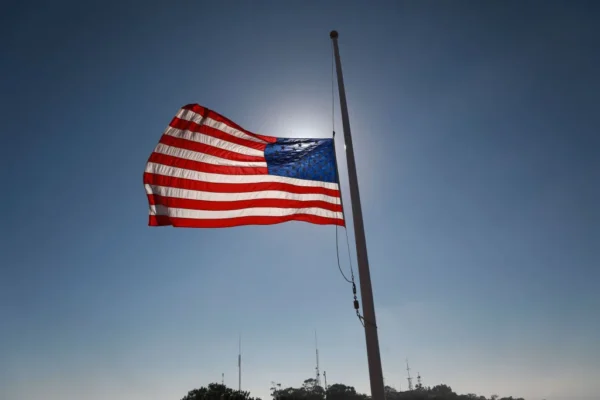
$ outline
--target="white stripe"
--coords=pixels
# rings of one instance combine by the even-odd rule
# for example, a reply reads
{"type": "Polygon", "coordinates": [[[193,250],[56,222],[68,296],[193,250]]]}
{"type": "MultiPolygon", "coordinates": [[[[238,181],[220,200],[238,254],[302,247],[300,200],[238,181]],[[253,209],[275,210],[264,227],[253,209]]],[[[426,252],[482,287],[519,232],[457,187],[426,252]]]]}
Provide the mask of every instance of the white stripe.
{"type": "Polygon", "coordinates": [[[222,122],[217,121],[210,118],[204,118],[200,115],[191,110],[181,109],[175,117],[185,120],[194,122],[198,124],[203,124],[229,134],[236,137],[260,143],[268,143],[263,140],[247,134],[226,124],[222,122]]]}
{"type": "Polygon", "coordinates": [[[221,158],[207,154],[171,146],[160,143],[155,148],[154,152],[180,158],[195,161],[216,165],[242,167],[258,167],[267,168],[267,162],[258,162],[238,161],[221,158]]]}
{"type": "Polygon", "coordinates": [[[205,219],[218,219],[235,218],[251,216],[271,216],[275,217],[299,214],[307,214],[327,218],[331,218],[343,220],[343,216],[341,212],[335,212],[318,208],[299,208],[295,209],[281,208],[249,208],[237,210],[215,211],[199,210],[195,210],[176,208],[171,208],[160,205],[150,205],[150,215],[165,215],[176,218],[205,219]]]}
{"type": "Polygon", "coordinates": [[[236,144],[220,139],[215,138],[201,133],[177,129],[169,126],[163,134],[184,139],[208,145],[241,154],[255,156],[264,157],[264,153],[263,151],[236,144]]]}
{"type": "Polygon", "coordinates": [[[145,172],[150,173],[178,178],[215,183],[253,183],[270,182],[285,183],[298,186],[309,187],[320,187],[335,190],[339,190],[338,183],[333,183],[284,177],[273,175],[232,175],[205,173],[196,171],[173,167],[155,163],[149,162],[146,166],[145,172]]]}
{"type": "Polygon", "coordinates": [[[156,194],[165,197],[210,201],[220,202],[225,201],[233,201],[263,199],[276,199],[302,201],[322,201],[338,205],[341,204],[340,198],[321,194],[300,194],[274,190],[270,190],[251,192],[229,193],[222,193],[199,191],[168,187],[155,185],[145,184],[146,194],[156,194]]]}

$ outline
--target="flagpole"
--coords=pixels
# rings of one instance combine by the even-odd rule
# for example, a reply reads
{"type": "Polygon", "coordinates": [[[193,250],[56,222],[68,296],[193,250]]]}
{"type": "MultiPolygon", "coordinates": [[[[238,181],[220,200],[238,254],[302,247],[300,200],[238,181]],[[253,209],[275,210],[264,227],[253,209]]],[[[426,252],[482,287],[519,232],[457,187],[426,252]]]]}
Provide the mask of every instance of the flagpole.
{"type": "Polygon", "coordinates": [[[241,382],[242,376],[241,353],[241,334],[240,332],[239,339],[239,345],[238,364],[238,392],[241,392],[241,382]]]}
{"type": "Polygon", "coordinates": [[[373,297],[366,243],[355,161],[350,127],[348,110],[338,44],[338,31],[331,31],[330,36],[333,43],[337,76],[345,144],[351,197],[351,201],[356,245],[361,296],[363,305],[363,313],[370,381],[372,400],[384,400],[384,388],[383,377],[373,297]]]}

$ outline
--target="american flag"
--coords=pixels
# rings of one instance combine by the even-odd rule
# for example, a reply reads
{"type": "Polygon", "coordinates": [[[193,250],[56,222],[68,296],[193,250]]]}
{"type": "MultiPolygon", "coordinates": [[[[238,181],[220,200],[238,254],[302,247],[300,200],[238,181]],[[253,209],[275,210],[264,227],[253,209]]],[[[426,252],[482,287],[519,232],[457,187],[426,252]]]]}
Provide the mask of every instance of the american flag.
{"type": "Polygon", "coordinates": [[[149,225],[200,228],[218,228],[245,225],[262,225],[275,224],[294,220],[320,224],[344,225],[333,143],[333,139],[303,139],[270,137],[249,132],[225,117],[197,104],[183,106],[172,120],[148,160],[143,179],[149,202],[149,225]]]}

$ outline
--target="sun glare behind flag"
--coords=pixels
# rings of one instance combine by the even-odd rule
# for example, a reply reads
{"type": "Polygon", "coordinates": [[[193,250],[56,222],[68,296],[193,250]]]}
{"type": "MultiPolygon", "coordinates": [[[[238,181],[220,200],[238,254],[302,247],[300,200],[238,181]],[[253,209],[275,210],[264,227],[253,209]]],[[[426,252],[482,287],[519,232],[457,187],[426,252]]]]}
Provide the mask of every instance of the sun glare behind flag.
{"type": "Polygon", "coordinates": [[[344,226],[344,222],[335,159],[333,139],[298,139],[273,137],[255,134],[246,130],[218,113],[196,104],[183,106],[170,123],[148,161],[143,178],[149,204],[149,225],[200,228],[217,228],[247,225],[266,225],[292,221],[303,221],[316,224],[331,224],[344,226]]]}

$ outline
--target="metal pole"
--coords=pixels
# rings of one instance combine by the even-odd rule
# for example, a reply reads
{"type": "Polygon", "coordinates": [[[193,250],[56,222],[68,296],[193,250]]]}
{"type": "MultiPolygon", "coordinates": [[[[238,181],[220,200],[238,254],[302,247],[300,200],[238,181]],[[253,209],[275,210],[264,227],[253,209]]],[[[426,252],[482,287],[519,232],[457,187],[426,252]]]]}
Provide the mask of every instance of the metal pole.
{"type": "Polygon", "coordinates": [[[338,31],[331,31],[330,36],[333,42],[342,118],[344,136],[349,179],[356,245],[361,296],[363,305],[363,313],[371,391],[371,400],[384,400],[384,388],[382,368],[379,347],[373,296],[368,259],[358,182],[350,127],[348,110],[338,44],[338,31]]]}
{"type": "Polygon", "coordinates": [[[238,391],[241,392],[241,335],[240,333],[239,340],[239,346],[238,365],[238,391]]]}

